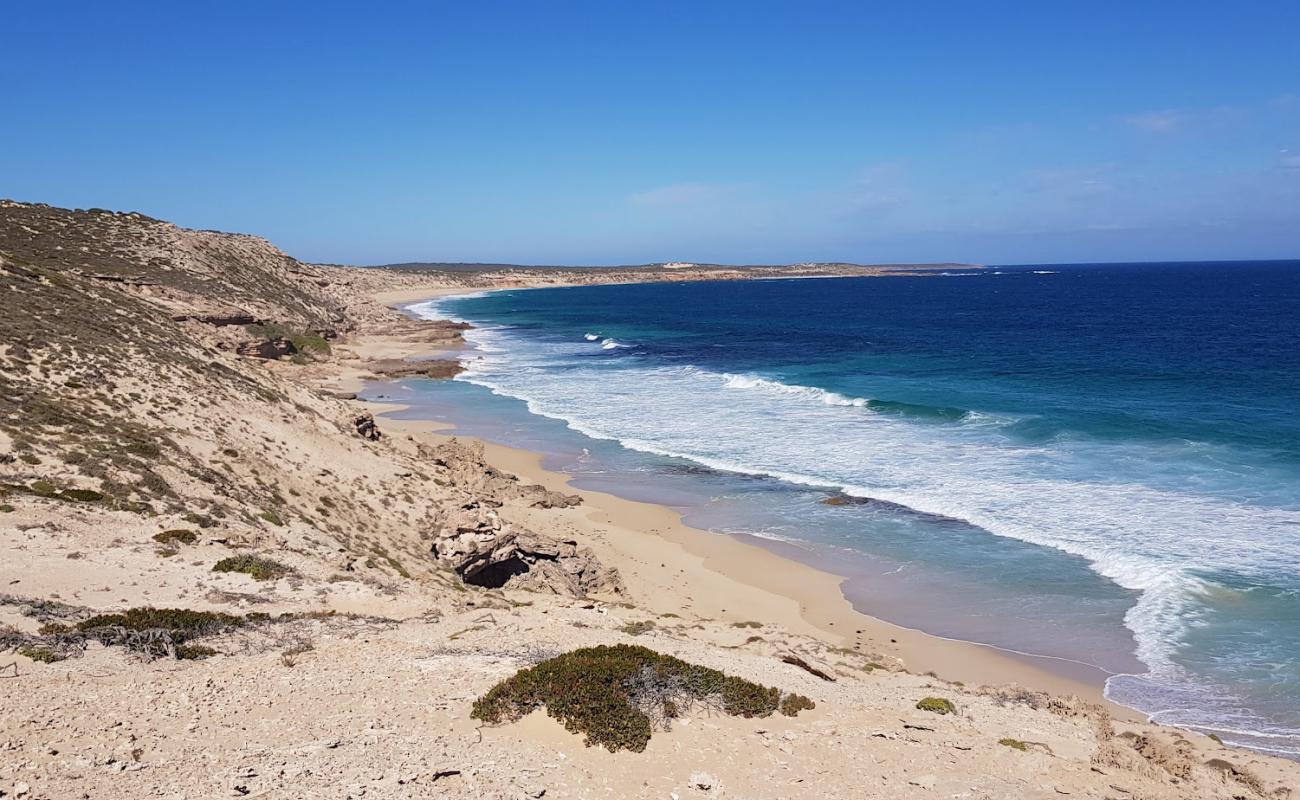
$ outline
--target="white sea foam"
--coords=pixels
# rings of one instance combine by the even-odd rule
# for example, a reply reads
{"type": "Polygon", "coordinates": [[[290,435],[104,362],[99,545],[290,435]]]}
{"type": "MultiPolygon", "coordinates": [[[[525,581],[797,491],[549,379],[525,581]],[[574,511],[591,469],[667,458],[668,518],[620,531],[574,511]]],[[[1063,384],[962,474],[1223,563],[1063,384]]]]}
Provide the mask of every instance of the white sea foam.
{"type": "Polygon", "coordinates": [[[599,334],[593,333],[586,333],[583,338],[587,341],[595,341],[601,338],[599,334]]]}
{"type": "Polygon", "coordinates": [[[776,395],[799,397],[817,400],[827,405],[863,407],[870,401],[866,398],[850,398],[838,393],[828,391],[815,387],[788,384],[751,375],[740,375],[725,373],[720,375],[725,387],[729,389],[757,390],[776,395]]]}
{"type": "Polygon", "coordinates": [[[608,350],[630,347],[629,345],[621,343],[612,338],[606,338],[601,341],[601,349],[608,350]]]}
{"type": "Polygon", "coordinates": [[[629,449],[690,460],[715,469],[771,477],[797,484],[833,488],[972,523],[997,535],[1058,549],[1085,558],[1097,572],[1141,594],[1125,620],[1150,671],[1140,678],[1120,677],[1115,684],[1127,700],[1153,687],[1186,686],[1188,691],[1205,691],[1173,658],[1188,629],[1200,624],[1201,596],[1215,588],[1200,576],[1224,569],[1245,576],[1285,572],[1300,561],[1300,508],[1251,504],[1170,487],[1150,479],[1149,455],[1141,445],[1062,443],[1039,447],[1011,446],[986,419],[970,418],[971,424],[935,426],[869,410],[868,400],[749,374],[720,373],[688,367],[632,367],[579,360],[580,346],[525,340],[504,329],[476,328],[466,334],[484,356],[457,378],[524,401],[532,413],[558,419],[587,436],[617,441],[629,449]],[[654,398],[653,413],[646,413],[647,397],[654,398]]]}
{"type": "Polygon", "coordinates": [[[446,304],[454,300],[484,297],[496,290],[483,290],[479,291],[468,291],[462,294],[449,295],[409,304],[403,307],[406,311],[424,319],[435,320],[446,320],[464,323],[469,321],[455,316],[446,308],[446,304]]]}

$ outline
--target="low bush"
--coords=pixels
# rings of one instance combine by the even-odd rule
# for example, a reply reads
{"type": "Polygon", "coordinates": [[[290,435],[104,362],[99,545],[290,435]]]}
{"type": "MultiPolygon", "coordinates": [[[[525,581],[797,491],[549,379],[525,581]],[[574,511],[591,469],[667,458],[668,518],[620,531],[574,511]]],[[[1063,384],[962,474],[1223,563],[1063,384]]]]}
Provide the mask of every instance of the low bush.
{"type": "Polygon", "coordinates": [[[1027,743],[1023,741],[1008,737],[1000,739],[998,743],[1004,746],[1021,751],[1027,751],[1028,747],[1027,743]]]}
{"type": "Polygon", "coordinates": [[[154,541],[163,544],[172,544],[178,542],[184,544],[193,544],[197,541],[198,537],[196,532],[184,529],[169,529],[156,534],[152,537],[154,541]]]}
{"type": "Polygon", "coordinates": [[[256,580],[274,580],[289,574],[292,570],[287,566],[273,560],[253,555],[243,555],[223,558],[212,567],[214,572],[237,572],[247,574],[256,580]]]}
{"type": "Polygon", "coordinates": [[[182,644],[175,647],[175,655],[178,660],[201,660],[217,654],[215,649],[202,645],[182,644]]]}
{"type": "Polygon", "coordinates": [[[794,717],[801,711],[815,709],[815,703],[810,699],[802,695],[791,693],[782,698],[779,709],[782,714],[789,717],[794,717]]]}
{"type": "Polygon", "coordinates": [[[104,492],[87,489],[72,488],[60,490],[58,486],[49,480],[38,479],[25,486],[20,484],[4,484],[4,493],[25,494],[43,498],[82,503],[99,502],[112,502],[113,498],[104,492]]]}
{"type": "Polygon", "coordinates": [[[106,627],[119,627],[135,631],[142,631],[159,629],[171,632],[175,638],[187,638],[217,634],[243,625],[247,620],[243,617],[217,612],[170,608],[137,607],[118,613],[96,615],[77,623],[74,629],[84,631],[106,627]]]}
{"type": "Polygon", "coordinates": [[[216,526],[217,523],[215,519],[209,515],[199,514],[195,512],[189,512],[184,515],[183,519],[191,524],[197,525],[199,528],[206,529],[216,526]]]}
{"type": "Polygon", "coordinates": [[[179,659],[200,659],[217,653],[211,648],[194,644],[192,640],[224,634],[250,624],[271,621],[270,616],[251,614],[243,617],[224,613],[172,608],[137,607],[118,612],[93,615],[75,622],[46,621],[39,629],[38,635],[25,634],[5,640],[0,636],[0,650],[6,645],[35,660],[50,662],[81,654],[89,643],[97,643],[107,647],[119,647],[148,659],[171,657],[179,659]]]}
{"type": "Polygon", "coordinates": [[[956,713],[956,707],[951,701],[944,698],[934,697],[925,697],[916,704],[917,709],[931,712],[943,715],[956,713]]]}
{"type": "Polygon", "coordinates": [[[638,646],[622,644],[579,649],[544,661],[499,683],[474,703],[471,717],[492,724],[516,720],[541,706],[571,732],[585,734],[587,746],[602,746],[613,752],[624,749],[642,753],[656,727],[667,727],[669,721],[693,704],[707,704],[739,717],[767,717],[780,708],[792,715],[812,706],[809,700],[792,695],[782,701],[780,689],[767,687],[638,646]]]}
{"type": "Polygon", "coordinates": [[[292,343],[295,349],[301,352],[324,355],[329,354],[331,348],[327,340],[321,335],[307,331],[298,331],[283,325],[271,323],[247,325],[244,329],[251,335],[261,338],[270,339],[285,339],[292,343]]]}
{"type": "Polygon", "coordinates": [[[107,495],[102,492],[86,489],[65,489],[57,495],[59,498],[75,502],[101,502],[109,499],[107,495]]]}
{"type": "Polygon", "coordinates": [[[645,620],[627,623],[619,628],[624,633],[631,636],[638,636],[654,629],[657,625],[652,621],[645,620]]]}
{"type": "Polygon", "coordinates": [[[17,652],[21,655],[39,663],[53,663],[62,660],[65,658],[53,650],[46,647],[32,646],[20,647],[17,652]]]}

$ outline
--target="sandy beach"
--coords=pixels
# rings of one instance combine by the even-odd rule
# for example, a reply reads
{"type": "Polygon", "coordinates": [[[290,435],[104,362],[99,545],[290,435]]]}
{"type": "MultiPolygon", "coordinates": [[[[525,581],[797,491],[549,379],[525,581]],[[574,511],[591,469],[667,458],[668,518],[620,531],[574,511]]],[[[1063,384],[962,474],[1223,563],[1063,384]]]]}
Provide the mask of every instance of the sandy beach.
{"type": "MultiPolygon", "coordinates": [[[[1118,718],[1139,720],[1140,714],[1102,698],[1104,673],[1088,666],[1042,657],[1017,655],[994,647],[938,637],[889,623],[855,610],[839,589],[842,578],[773,552],[773,544],[752,538],[706,532],[683,524],[677,510],[590,490],[581,492],[587,512],[582,528],[583,540],[594,541],[603,561],[617,565],[637,596],[647,598],[646,605],[658,614],[690,614],[735,624],[758,619],[822,639],[831,645],[888,655],[917,673],[932,673],[945,680],[976,685],[1015,684],[1056,694],[1072,694],[1104,705],[1118,718]]],[[[468,437],[460,438],[483,443],[490,461],[528,481],[559,491],[574,491],[566,474],[543,469],[540,454],[468,437]]],[[[436,422],[385,419],[385,425],[433,443],[445,438],[436,422]]],[[[374,402],[368,404],[378,417],[403,408],[390,403],[374,402]]],[[[402,301],[426,299],[403,296],[402,301]]]]}

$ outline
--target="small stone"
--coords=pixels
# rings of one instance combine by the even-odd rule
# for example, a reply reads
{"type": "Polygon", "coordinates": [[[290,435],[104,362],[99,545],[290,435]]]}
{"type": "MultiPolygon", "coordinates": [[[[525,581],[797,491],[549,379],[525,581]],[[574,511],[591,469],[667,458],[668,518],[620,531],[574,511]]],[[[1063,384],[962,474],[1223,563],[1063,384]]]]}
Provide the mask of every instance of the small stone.
{"type": "Polygon", "coordinates": [[[718,783],[717,778],[706,772],[696,772],[691,775],[690,781],[694,788],[703,791],[711,791],[718,783]]]}

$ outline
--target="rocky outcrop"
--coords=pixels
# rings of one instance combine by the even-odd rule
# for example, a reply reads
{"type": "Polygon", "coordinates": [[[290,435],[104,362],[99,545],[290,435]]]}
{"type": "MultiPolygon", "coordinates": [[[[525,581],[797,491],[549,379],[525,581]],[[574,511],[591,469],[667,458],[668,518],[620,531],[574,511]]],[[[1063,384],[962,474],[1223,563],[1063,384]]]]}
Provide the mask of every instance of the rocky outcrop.
{"type": "Polygon", "coordinates": [[[423,360],[388,359],[365,361],[364,368],[377,378],[390,379],[398,379],[412,377],[423,377],[435,379],[451,378],[465,370],[457,359],[436,358],[423,360]]]}
{"type": "Polygon", "coordinates": [[[519,500],[534,508],[568,508],[581,504],[581,496],[549,490],[541,485],[520,483],[517,477],[494,468],[486,462],[482,442],[465,442],[455,437],[436,447],[421,447],[421,455],[431,461],[439,469],[441,482],[461,488],[474,497],[502,501],[519,500]]]}
{"type": "Polygon", "coordinates": [[[283,338],[273,338],[271,339],[258,340],[242,343],[236,349],[236,353],[241,356],[265,359],[277,359],[281,357],[295,354],[299,351],[292,342],[283,338]]]}
{"type": "Polygon", "coordinates": [[[369,441],[378,441],[382,435],[379,430],[372,414],[368,413],[364,413],[353,418],[352,423],[358,435],[369,441]]]}
{"type": "Polygon", "coordinates": [[[209,313],[180,313],[172,315],[172,319],[179,322],[194,321],[217,327],[239,326],[262,324],[266,321],[251,314],[236,310],[228,310],[209,313]]]}
{"type": "Polygon", "coordinates": [[[491,501],[471,500],[461,505],[442,511],[436,519],[431,550],[435,558],[455,571],[466,583],[491,588],[524,588],[581,598],[590,593],[622,594],[625,588],[616,569],[604,567],[589,549],[580,547],[574,541],[555,539],[517,528],[502,520],[491,501]]]}

